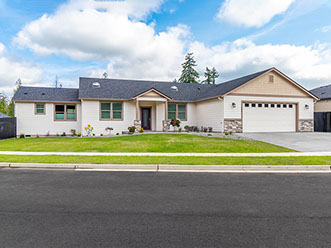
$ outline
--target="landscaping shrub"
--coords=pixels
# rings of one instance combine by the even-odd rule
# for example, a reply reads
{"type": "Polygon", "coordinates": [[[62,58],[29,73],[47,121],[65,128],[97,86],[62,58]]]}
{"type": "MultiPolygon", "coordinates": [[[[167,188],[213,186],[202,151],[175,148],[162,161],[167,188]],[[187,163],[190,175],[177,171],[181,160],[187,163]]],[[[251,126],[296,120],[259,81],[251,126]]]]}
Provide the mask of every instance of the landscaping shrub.
{"type": "Polygon", "coordinates": [[[129,126],[128,129],[131,134],[135,132],[136,128],[135,126],[129,126]]]}
{"type": "Polygon", "coordinates": [[[70,131],[72,136],[76,136],[76,129],[71,129],[70,131]]]}
{"type": "Polygon", "coordinates": [[[81,133],[80,132],[76,134],[78,135],[76,136],[81,137],[81,133]]]}
{"type": "Polygon", "coordinates": [[[116,133],[116,135],[119,135],[119,133],[116,133]]]}
{"type": "Polygon", "coordinates": [[[191,127],[187,125],[185,127],[184,125],[184,129],[188,132],[191,131],[190,128],[191,127]]]}
{"type": "Polygon", "coordinates": [[[143,133],[144,131],[143,127],[142,129],[141,127],[139,130],[139,133],[143,133]]]}
{"type": "Polygon", "coordinates": [[[64,137],[66,136],[66,132],[64,132],[60,135],[64,137]]]}
{"type": "Polygon", "coordinates": [[[229,135],[229,132],[227,131],[224,132],[225,135],[229,135]]]}
{"type": "Polygon", "coordinates": [[[25,138],[25,136],[22,132],[19,137],[20,138],[25,138]]]}
{"type": "Polygon", "coordinates": [[[212,127],[208,127],[208,131],[211,132],[213,131],[213,128],[212,127]]]}
{"type": "Polygon", "coordinates": [[[103,136],[103,133],[100,133],[100,136],[103,136]]]}

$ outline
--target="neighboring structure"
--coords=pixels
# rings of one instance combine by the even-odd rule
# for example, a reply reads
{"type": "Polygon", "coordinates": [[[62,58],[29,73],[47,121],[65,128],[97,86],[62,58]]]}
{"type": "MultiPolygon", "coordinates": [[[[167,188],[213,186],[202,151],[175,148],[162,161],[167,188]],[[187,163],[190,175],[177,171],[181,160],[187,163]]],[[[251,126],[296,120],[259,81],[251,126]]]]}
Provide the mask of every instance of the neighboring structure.
{"type": "Polygon", "coordinates": [[[72,128],[86,136],[84,128],[89,124],[95,127],[93,131],[97,136],[106,133],[105,128],[112,127],[115,133],[127,130],[128,126],[134,125],[138,128],[142,126],[145,130],[160,131],[169,131],[169,120],[177,116],[181,121],[181,126],[213,127],[213,131],[252,132],[280,132],[313,131],[313,120],[314,102],[318,98],[275,68],[266,70],[216,85],[190,84],[167,82],[89,78],[79,78],[79,89],[28,87],[21,87],[14,96],[15,106],[15,114],[18,120],[18,133],[29,135],[61,134],[63,132],[69,133],[72,128]]]}
{"type": "Polygon", "coordinates": [[[320,132],[331,132],[331,85],[326,85],[328,86],[323,86],[314,89],[310,91],[320,99],[319,101],[315,103],[315,110],[314,116],[315,124],[314,122],[315,127],[315,131],[320,132]]]}
{"type": "Polygon", "coordinates": [[[4,114],[0,112],[0,139],[4,139],[16,137],[17,136],[16,131],[16,118],[13,118],[4,114]]]}

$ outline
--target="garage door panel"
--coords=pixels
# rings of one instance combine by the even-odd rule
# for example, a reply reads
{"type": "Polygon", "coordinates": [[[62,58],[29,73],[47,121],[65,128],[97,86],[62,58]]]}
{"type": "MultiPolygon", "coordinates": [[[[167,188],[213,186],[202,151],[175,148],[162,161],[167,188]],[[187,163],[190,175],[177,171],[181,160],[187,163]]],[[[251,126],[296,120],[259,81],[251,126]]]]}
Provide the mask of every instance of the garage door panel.
{"type": "Polygon", "coordinates": [[[243,109],[243,131],[246,132],[296,132],[296,104],[273,104],[273,108],[270,103],[263,103],[262,106],[256,103],[254,108],[254,104],[250,103],[251,104],[244,104],[243,109]]]}

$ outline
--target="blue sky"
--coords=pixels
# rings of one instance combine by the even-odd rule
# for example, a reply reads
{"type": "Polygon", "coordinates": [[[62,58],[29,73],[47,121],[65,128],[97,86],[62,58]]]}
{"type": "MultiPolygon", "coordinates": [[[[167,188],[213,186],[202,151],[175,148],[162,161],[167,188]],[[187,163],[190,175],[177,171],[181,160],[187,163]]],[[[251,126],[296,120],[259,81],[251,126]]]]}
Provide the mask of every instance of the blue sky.
{"type": "Polygon", "coordinates": [[[180,66],[187,52],[193,52],[198,64],[198,70],[202,77],[204,68],[215,66],[221,74],[218,82],[274,66],[278,68],[308,88],[331,83],[331,1],[323,0],[229,0],[225,1],[217,0],[202,1],[194,0],[133,0],[111,1],[76,0],[67,1],[35,0],[0,0],[0,87],[5,93],[10,94],[17,78],[21,78],[25,85],[52,86],[56,74],[64,87],[77,87],[78,76],[92,76],[99,77],[107,70],[109,77],[164,80],[172,80],[180,75],[180,66]]]}

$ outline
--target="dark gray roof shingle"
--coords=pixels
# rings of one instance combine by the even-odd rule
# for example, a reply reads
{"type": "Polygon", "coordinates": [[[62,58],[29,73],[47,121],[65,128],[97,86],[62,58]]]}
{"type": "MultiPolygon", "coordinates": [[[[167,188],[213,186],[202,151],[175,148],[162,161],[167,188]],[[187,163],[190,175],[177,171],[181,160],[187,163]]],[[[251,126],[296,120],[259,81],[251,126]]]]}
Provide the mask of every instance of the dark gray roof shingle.
{"type": "Polygon", "coordinates": [[[67,101],[81,101],[78,99],[111,99],[126,100],[131,99],[151,89],[154,89],[169,97],[174,101],[197,101],[224,95],[225,94],[255,78],[274,68],[265,70],[242,77],[219,84],[214,85],[198,84],[192,84],[168,82],[156,81],[132,80],[89,78],[83,77],[79,78],[79,89],[34,87],[28,87],[22,86],[15,95],[13,99],[15,101],[52,101],[56,102],[67,101]],[[99,87],[93,87],[93,83],[99,83],[99,87]],[[171,86],[176,86],[178,90],[173,90],[171,86]]]}
{"type": "Polygon", "coordinates": [[[80,77],[79,84],[79,98],[84,99],[131,99],[138,95],[151,89],[155,89],[169,97],[174,101],[195,101],[220,96],[261,75],[270,69],[262,71],[219,84],[214,85],[198,84],[192,84],[168,82],[152,81],[134,80],[112,79],[88,78],[80,77]],[[93,83],[99,83],[101,87],[97,88],[93,87],[93,83]],[[173,90],[171,86],[177,86],[178,91],[173,90]]]}
{"type": "Polygon", "coordinates": [[[327,86],[322,86],[311,90],[310,92],[312,93],[320,99],[331,99],[331,85],[325,85],[327,86]]]}
{"type": "Polygon", "coordinates": [[[61,88],[39,87],[31,87],[21,86],[14,96],[13,99],[15,101],[34,101],[57,102],[80,102],[79,98],[78,97],[79,91],[78,89],[68,88],[61,88]]]}

